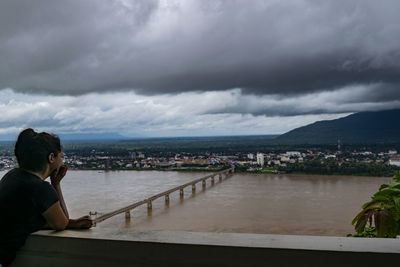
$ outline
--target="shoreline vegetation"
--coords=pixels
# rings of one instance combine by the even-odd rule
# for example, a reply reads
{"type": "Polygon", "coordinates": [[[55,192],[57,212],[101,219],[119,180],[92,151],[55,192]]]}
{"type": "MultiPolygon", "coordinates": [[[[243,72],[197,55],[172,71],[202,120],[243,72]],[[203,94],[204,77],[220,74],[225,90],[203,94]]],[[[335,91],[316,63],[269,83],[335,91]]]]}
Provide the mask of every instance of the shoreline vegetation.
{"type": "Polygon", "coordinates": [[[238,172],[252,173],[267,174],[284,174],[307,175],[324,175],[347,176],[361,176],[384,177],[393,177],[400,169],[398,166],[387,165],[383,163],[374,163],[352,162],[348,162],[340,164],[333,160],[322,162],[318,160],[310,160],[310,161],[299,163],[289,163],[283,166],[275,166],[250,170],[243,166],[236,166],[235,171],[238,172]]]}
{"type": "MultiPolygon", "coordinates": [[[[261,174],[288,175],[309,175],[344,176],[377,177],[383,177],[390,178],[400,171],[400,167],[382,164],[364,163],[347,164],[344,166],[328,164],[302,163],[300,164],[288,164],[285,166],[271,166],[262,168],[260,167],[251,167],[234,164],[236,173],[261,174]],[[314,166],[311,169],[308,165],[314,166]]],[[[114,166],[110,168],[84,167],[79,167],[69,166],[71,170],[109,171],[158,171],[181,172],[202,172],[207,173],[218,172],[231,167],[233,165],[229,164],[230,165],[211,165],[182,167],[150,167],[146,168],[124,167],[118,167],[114,166]]],[[[2,170],[6,171],[10,168],[2,169],[2,170]]]]}
{"type": "MultiPolygon", "coordinates": [[[[328,176],[345,176],[368,177],[375,177],[390,178],[400,170],[393,170],[393,174],[383,175],[372,175],[376,173],[330,173],[322,172],[324,173],[312,172],[309,173],[305,172],[294,171],[290,172],[286,172],[277,168],[266,168],[255,170],[244,170],[239,167],[235,165],[235,173],[246,174],[246,173],[250,174],[281,175],[290,175],[307,176],[317,176],[321,175],[328,176]]],[[[226,166],[215,168],[200,167],[196,168],[128,168],[114,168],[110,169],[96,168],[75,168],[70,170],[89,171],[109,172],[118,171],[155,171],[178,172],[201,172],[208,173],[217,172],[221,171],[230,167],[231,166],[226,165],[226,166]]]]}

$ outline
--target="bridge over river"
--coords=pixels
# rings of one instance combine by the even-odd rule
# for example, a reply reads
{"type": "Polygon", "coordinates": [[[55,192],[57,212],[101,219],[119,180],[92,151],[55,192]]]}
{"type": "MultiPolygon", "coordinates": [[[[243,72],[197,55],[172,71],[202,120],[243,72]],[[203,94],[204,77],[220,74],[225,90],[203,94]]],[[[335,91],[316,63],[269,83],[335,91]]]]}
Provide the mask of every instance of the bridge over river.
{"type": "Polygon", "coordinates": [[[206,188],[207,180],[210,179],[212,184],[216,183],[214,178],[218,176],[219,182],[222,182],[223,176],[224,174],[226,178],[234,172],[234,167],[231,168],[215,173],[208,175],[178,186],[150,197],[127,206],[113,211],[94,219],[94,223],[98,223],[103,221],[116,215],[123,213],[125,213],[125,218],[130,218],[132,210],[143,205],[147,205],[147,207],[150,211],[152,208],[152,202],[160,198],[165,197],[165,202],[168,206],[170,199],[169,195],[175,192],[179,191],[181,200],[184,196],[184,189],[190,185],[194,194],[196,191],[196,184],[201,182],[204,190],[206,188]]]}

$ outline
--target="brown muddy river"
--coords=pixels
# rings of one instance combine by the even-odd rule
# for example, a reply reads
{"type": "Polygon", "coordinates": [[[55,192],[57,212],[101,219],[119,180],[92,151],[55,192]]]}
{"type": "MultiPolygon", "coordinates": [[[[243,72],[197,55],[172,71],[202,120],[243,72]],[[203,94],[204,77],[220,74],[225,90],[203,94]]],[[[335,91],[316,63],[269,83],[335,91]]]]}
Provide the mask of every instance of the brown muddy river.
{"type": "MultiPolygon", "coordinates": [[[[184,199],[180,199],[178,191],[170,195],[170,204],[166,207],[163,197],[153,202],[153,209],[150,214],[144,205],[132,211],[132,218],[128,220],[121,214],[100,223],[95,227],[102,228],[132,228],[144,230],[179,230],[205,232],[224,232],[278,234],[311,235],[344,236],[353,232],[352,219],[360,210],[361,205],[378,189],[380,184],[389,182],[391,178],[338,176],[317,176],[236,174],[219,183],[217,178],[214,186],[208,181],[206,190],[202,190],[201,183],[198,184],[196,194],[192,194],[191,187],[186,188],[184,199]]],[[[91,211],[106,213],[141,200],[176,186],[206,175],[208,173],[194,173],[143,171],[100,172],[96,171],[69,171],[62,183],[64,195],[71,217],[86,215],[91,211]]],[[[1,176],[5,173],[0,171],[1,176]]]]}

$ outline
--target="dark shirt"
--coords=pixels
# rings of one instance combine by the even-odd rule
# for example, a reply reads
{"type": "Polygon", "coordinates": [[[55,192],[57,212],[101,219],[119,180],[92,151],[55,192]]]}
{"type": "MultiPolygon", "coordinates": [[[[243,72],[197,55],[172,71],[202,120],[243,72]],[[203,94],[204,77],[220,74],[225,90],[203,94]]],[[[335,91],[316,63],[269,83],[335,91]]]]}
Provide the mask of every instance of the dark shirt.
{"type": "Polygon", "coordinates": [[[0,182],[0,264],[7,266],[14,259],[16,251],[24,245],[26,239],[30,233],[40,230],[46,223],[42,213],[59,200],[57,193],[52,185],[38,177],[20,168],[16,168],[4,175],[0,182]]]}

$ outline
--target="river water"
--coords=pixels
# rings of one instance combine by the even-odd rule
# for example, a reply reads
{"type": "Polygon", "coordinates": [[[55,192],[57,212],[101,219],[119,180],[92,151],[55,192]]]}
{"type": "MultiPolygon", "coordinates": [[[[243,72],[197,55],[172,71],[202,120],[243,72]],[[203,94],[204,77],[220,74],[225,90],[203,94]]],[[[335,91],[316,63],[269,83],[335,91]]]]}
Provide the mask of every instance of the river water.
{"type": "MultiPolygon", "coordinates": [[[[149,213],[145,205],[132,210],[132,219],[126,221],[124,213],[97,224],[97,228],[113,228],[118,229],[131,228],[143,230],[179,230],[205,232],[223,232],[310,235],[343,236],[353,232],[352,219],[360,210],[362,204],[370,199],[371,195],[376,192],[381,184],[390,182],[391,178],[339,176],[271,175],[235,174],[219,183],[217,180],[212,186],[209,179],[205,190],[198,183],[196,193],[192,194],[191,186],[186,189],[184,199],[180,199],[178,191],[170,195],[170,204],[166,206],[163,198],[153,201],[153,210],[149,213]]],[[[84,171],[69,171],[62,182],[62,189],[71,217],[78,217],[95,211],[101,214],[117,209],[195,179],[207,175],[207,173],[194,173],[147,171],[118,171],[112,172],[84,171]]],[[[6,172],[0,172],[1,177],[6,172]]]]}

